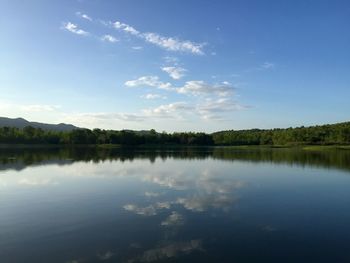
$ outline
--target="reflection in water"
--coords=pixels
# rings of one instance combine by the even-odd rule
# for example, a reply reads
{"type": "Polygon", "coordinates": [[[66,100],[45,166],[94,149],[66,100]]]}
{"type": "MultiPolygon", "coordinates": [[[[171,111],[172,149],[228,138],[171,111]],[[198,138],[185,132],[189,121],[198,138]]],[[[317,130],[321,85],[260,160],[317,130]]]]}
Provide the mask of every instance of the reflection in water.
{"type": "Polygon", "coordinates": [[[108,260],[114,256],[114,253],[110,252],[112,251],[107,251],[107,252],[100,254],[97,255],[98,258],[103,261],[108,260]]]}
{"type": "Polygon", "coordinates": [[[232,161],[247,161],[256,163],[263,162],[277,163],[306,166],[304,165],[350,170],[350,150],[331,150],[311,151],[299,149],[277,148],[250,148],[244,149],[220,147],[187,147],[146,149],[148,148],[126,147],[105,149],[92,147],[42,148],[37,148],[12,148],[8,149],[0,148],[0,170],[5,170],[10,169],[21,170],[30,165],[56,164],[61,165],[68,165],[78,161],[92,162],[109,161],[131,161],[135,159],[144,159],[154,163],[157,158],[164,160],[168,158],[187,160],[201,160],[209,158],[232,161]]]}
{"type": "Polygon", "coordinates": [[[236,262],[346,262],[350,255],[345,248],[350,241],[349,210],[350,200],[349,151],[308,152],[300,150],[268,149],[185,148],[149,150],[135,148],[131,149],[59,148],[41,149],[0,149],[0,257],[3,262],[195,262],[236,262]]]}
{"type": "Polygon", "coordinates": [[[182,215],[175,211],[173,211],[165,220],[161,222],[161,225],[164,226],[180,226],[184,224],[184,217],[182,215]]]}
{"type": "Polygon", "coordinates": [[[159,193],[151,192],[145,192],[145,196],[148,197],[158,197],[160,194],[159,193]]]}
{"type": "Polygon", "coordinates": [[[132,212],[139,215],[148,216],[153,216],[157,214],[157,210],[164,209],[170,209],[170,203],[168,202],[157,202],[157,203],[144,207],[138,207],[137,205],[133,204],[128,204],[123,206],[125,210],[132,212]]]}
{"type": "Polygon", "coordinates": [[[142,255],[128,260],[128,262],[151,262],[158,261],[162,260],[179,256],[182,254],[187,254],[192,252],[196,250],[202,250],[201,244],[201,240],[189,240],[191,241],[181,242],[175,242],[170,244],[155,248],[144,251],[142,255]]]}

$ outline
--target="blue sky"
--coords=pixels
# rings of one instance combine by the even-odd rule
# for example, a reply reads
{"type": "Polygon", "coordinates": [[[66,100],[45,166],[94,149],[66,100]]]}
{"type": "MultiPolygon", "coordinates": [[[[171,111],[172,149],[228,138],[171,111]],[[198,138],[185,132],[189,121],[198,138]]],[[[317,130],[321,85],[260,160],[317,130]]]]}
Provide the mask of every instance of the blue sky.
{"type": "Polygon", "coordinates": [[[23,117],[33,121],[53,123],[65,122],[88,128],[125,129],[155,129],[159,131],[212,131],[225,129],[268,128],[331,123],[349,120],[350,76],[350,3],[346,1],[185,1],[138,0],[112,1],[88,0],[54,1],[36,0],[30,1],[0,0],[0,30],[1,34],[0,51],[0,116],[23,117]]]}

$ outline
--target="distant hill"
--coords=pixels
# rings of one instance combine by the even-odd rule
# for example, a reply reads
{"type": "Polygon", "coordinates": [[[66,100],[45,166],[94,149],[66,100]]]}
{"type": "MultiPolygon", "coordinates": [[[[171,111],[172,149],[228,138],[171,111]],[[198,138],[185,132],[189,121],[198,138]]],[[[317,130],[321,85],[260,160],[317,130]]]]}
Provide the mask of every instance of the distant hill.
{"type": "Polygon", "coordinates": [[[26,120],[22,118],[17,118],[11,119],[13,118],[0,117],[0,127],[13,127],[22,129],[23,128],[27,126],[31,126],[35,128],[40,128],[44,130],[61,131],[70,131],[76,129],[80,129],[74,125],[61,123],[59,124],[50,124],[35,122],[31,122],[26,120]]]}

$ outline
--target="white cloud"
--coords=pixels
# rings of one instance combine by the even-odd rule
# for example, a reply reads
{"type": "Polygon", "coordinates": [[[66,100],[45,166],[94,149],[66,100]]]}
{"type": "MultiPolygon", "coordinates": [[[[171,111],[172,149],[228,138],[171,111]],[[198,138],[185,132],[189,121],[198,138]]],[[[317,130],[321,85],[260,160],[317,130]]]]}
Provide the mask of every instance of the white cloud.
{"type": "MultiPolygon", "coordinates": [[[[199,118],[203,120],[213,120],[220,121],[227,120],[230,113],[248,108],[247,106],[243,106],[237,102],[231,97],[224,97],[204,98],[200,97],[200,99],[195,101],[179,101],[166,104],[162,104],[158,106],[141,109],[137,112],[131,113],[109,112],[109,113],[100,112],[94,113],[66,113],[61,121],[72,123],[78,126],[85,127],[90,127],[94,128],[109,125],[133,125],[139,124],[144,121],[158,121],[167,119],[186,120],[190,118],[199,118]]],[[[163,97],[157,94],[148,94],[142,98],[153,99],[162,99],[163,97]]]]}
{"type": "MultiPolygon", "coordinates": [[[[233,95],[234,89],[233,85],[229,82],[225,81],[219,84],[210,84],[203,81],[187,81],[184,86],[180,87],[175,87],[169,82],[161,82],[158,76],[142,76],[137,79],[133,80],[126,81],[124,84],[129,87],[138,87],[142,86],[147,87],[145,86],[153,87],[170,91],[174,91],[181,94],[194,95],[194,96],[203,95],[216,95],[222,97],[226,96],[233,95]]],[[[166,70],[163,68],[164,71],[167,71],[174,75],[173,77],[179,77],[181,70],[176,70],[180,68],[170,67],[166,67],[166,70]]]]}
{"type": "Polygon", "coordinates": [[[204,45],[203,43],[197,43],[187,40],[183,41],[176,38],[170,37],[165,37],[160,35],[156,33],[149,32],[143,33],[137,30],[133,27],[127,24],[117,21],[112,24],[115,29],[120,30],[140,38],[149,43],[153,44],[170,51],[174,51],[187,52],[198,55],[203,55],[204,53],[203,49],[204,45]]]}
{"type": "Polygon", "coordinates": [[[113,43],[120,41],[118,39],[111,35],[107,35],[109,34],[102,36],[101,39],[103,41],[107,41],[113,43]]]}
{"type": "Polygon", "coordinates": [[[125,85],[129,87],[133,87],[146,86],[153,87],[166,90],[171,89],[171,85],[172,86],[168,81],[167,83],[160,81],[158,76],[143,76],[135,80],[130,80],[125,82],[125,85]]]}
{"type": "Polygon", "coordinates": [[[168,73],[170,77],[177,80],[182,78],[185,75],[186,69],[179,67],[170,66],[168,67],[164,67],[160,68],[165,72],[168,73]]]}
{"type": "Polygon", "coordinates": [[[91,21],[92,21],[92,18],[86,14],[85,14],[81,12],[76,12],[76,15],[81,18],[91,21]]]}
{"type": "Polygon", "coordinates": [[[118,21],[114,22],[116,23],[113,23],[114,28],[118,29],[131,34],[134,35],[140,35],[140,32],[138,31],[134,28],[133,27],[126,24],[122,23],[118,21]]]}
{"type": "Polygon", "coordinates": [[[70,113],[64,114],[63,121],[77,125],[83,127],[89,127],[94,128],[104,126],[108,123],[110,124],[124,122],[124,126],[127,123],[125,122],[138,124],[143,121],[149,120],[172,119],[184,119],[184,117],[190,110],[194,110],[194,107],[183,102],[173,102],[175,103],[166,104],[151,108],[144,109],[137,113],[122,113],[116,112],[106,113],[102,112],[96,113],[70,113]]]}
{"type": "Polygon", "coordinates": [[[176,103],[172,103],[158,106],[158,107],[143,110],[144,114],[149,117],[166,118],[176,118],[181,119],[183,118],[183,114],[187,112],[188,111],[193,110],[193,106],[192,106],[185,102],[174,102],[176,103]]]}
{"type": "Polygon", "coordinates": [[[246,109],[247,107],[239,104],[230,98],[220,98],[215,100],[211,99],[207,99],[204,103],[197,105],[196,110],[200,116],[204,119],[211,120],[224,120],[223,116],[221,115],[224,113],[246,109]]]}
{"type": "Polygon", "coordinates": [[[148,100],[161,99],[165,99],[168,97],[158,94],[148,94],[141,96],[141,97],[148,100]]]}
{"type": "Polygon", "coordinates": [[[141,50],[144,48],[141,46],[133,46],[132,49],[137,50],[141,50]]]}
{"type": "MultiPolygon", "coordinates": [[[[183,102],[177,102],[165,105],[161,105],[155,108],[148,109],[144,109],[143,112],[146,117],[173,118],[182,119],[189,113],[193,113],[202,119],[209,120],[216,120],[221,121],[227,119],[225,117],[226,113],[248,108],[247,106],[243,106],[234,100],[235,90],[234,86],[230,82],[226,81],[219,83],[213,84],[202,81],[187,81],[183,87],[175,87],[170,83],[160,81],[158,76],[144,76],[137,79],[125,82],[125,85],[129,87],[137,87],[141,86],[148,87],[153,87],[175,92],[189,96],[198,97],[198,102],[191,101],[191,103],[183,102]]],[[[160,98],[160,95],[154,94],[148,94],[143,96],[144,98],[151,99],[160,98]]]]}
{"type": "Polygon", "coordinates": [[[180,60],[176,57],[170,56],[166,56],[162,58],[164,59],[164,61],[168,63],[173,63],[171,64],[177,65],[179,61],[180,60]]]}
{"type": "Polygon", "coordinates": [[[223,82],[220,84],[209,84],[203,81],[187,81],[183,87],[177,88],[178,93],[189,94],[197,96],[198,95],[204,95],[215,94],[219,96],[225,96],[232,95],[234,88],[229,82],[223,82]]]}
{"type": "Polygon", "coordinates": [[[105,113],[101,112],[99,113],[84,113],[68,114],[66,120],[73,122],[80,120],[84,120],[84,122],[89,123],[97,123],[97,122],[102,120],[106,121],[111,120],[119,120],[124,121],[139,122],[144,120],[145,118],[146,117],[139,114],[127,113],[105,113]]]}
{"type": "Polygon", "coordinates": [[[204,44],[200,44],[189,41],[182,41],[175,38],[169,37],[164,37],[155,33],[145,33],[144,32],[143,37],[147,42],[154,44],[167,50],[174,51],[189,52],[193,54],[199,55],[203,55],[204,54],[203,49],[204,44]]]}
{"type": "Polygon", "coordinates": [[[19,106],[23,111],[36,112],[50,112],[58,110],[61,107],[58,105],[40,105],[36,104],[38,105],[25,105],[19,106]]]}
{"type": "Polygon", "coordinates": [[[64,23],[63,28],[66,30],[75,34],[86,36],[90,34],[88,32],[81,29],[79,29],[77,25],[70,22],[66,22],[68,23],[64,23]]]}
{"type": "Polygon", "coordinates": [[[275,64],[270,62],[264,62],[260,67],[260,69],[273,69],[275,66],[275,64]]]}

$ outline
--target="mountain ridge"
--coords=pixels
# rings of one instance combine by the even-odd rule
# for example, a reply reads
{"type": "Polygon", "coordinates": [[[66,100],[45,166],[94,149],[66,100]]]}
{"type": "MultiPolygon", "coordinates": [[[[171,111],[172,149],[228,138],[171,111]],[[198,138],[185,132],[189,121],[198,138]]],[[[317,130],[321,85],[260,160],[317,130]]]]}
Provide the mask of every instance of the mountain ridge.
{"type": "Polygon", "coordinates": [[[29,121],[21,117],[17,118],[0,117],[0,127],[13,127],[17,128],[22,129],[27,126],[31,126],[35,128],[40,128],[44,130],[59,131],[71,131],[75,129],[79,129],[79,127],[77,127],[71,124],[62,123],[56,124],[50,124],[46,123],[36,122],[29,121]]]}

